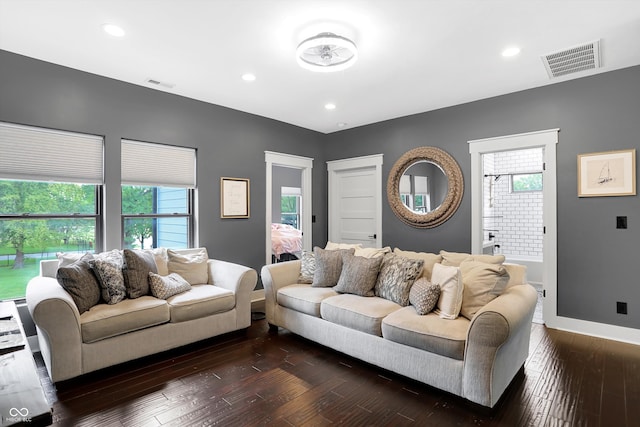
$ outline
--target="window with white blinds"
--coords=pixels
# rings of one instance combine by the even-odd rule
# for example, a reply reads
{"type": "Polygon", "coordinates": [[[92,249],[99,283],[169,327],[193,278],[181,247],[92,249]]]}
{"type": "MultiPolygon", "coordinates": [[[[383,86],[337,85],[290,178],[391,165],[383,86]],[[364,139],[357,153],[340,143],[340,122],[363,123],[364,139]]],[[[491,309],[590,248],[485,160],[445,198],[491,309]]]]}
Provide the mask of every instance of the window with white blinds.
{"type": "Polygon", "coordinates": [[[0,122],[0,179],[36,181],[50,181],[70,183],[96,184],[101,185],[103,181],[103,138],[98,136],[0,122]]]}
{"type": "Polygon", "coordinates": [[[152,186],[196,188],[196,149],[190,148],[178,147],[154,143],[141,142],[123,139],[121,146],[121,179],[123,185],[152,186]]]}

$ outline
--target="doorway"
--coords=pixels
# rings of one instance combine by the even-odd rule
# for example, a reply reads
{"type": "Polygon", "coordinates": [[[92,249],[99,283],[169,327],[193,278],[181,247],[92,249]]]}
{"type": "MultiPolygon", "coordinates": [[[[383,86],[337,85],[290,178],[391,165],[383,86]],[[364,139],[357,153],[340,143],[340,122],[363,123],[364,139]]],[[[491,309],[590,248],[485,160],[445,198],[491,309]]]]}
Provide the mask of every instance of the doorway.
{"type": "Polygon", "coordinates": [[[472,252],[477,253],[502,253],[511,262],[527,265],[529,282],[540,290],[542,295],[542,314],[536,314],[540,321],[548,324],[554,322],[557,315],[557,245],[556,212],[556,145],[558,141],[558,128],[552,130],[470,141],[469,146],[471,158],[472,226],[472,252]]]}

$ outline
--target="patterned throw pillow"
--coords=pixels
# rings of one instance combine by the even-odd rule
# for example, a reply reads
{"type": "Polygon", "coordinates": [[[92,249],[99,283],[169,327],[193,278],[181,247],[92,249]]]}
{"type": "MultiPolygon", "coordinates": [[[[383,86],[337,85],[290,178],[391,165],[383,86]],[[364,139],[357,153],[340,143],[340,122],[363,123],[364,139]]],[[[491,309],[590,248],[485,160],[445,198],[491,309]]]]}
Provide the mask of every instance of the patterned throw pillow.
{"type": "Polygon", "coordinates": [[[315,246],[314,251],[316,262],[316,268],[312,284],[312,287],[332,287],[338,284],[342,268],[342,256],[344,252],[353,254],[355,249],[326,250],[315,246]]]}
{"type": "Polygon", "coordinates": [[[439,263],[434,265],[432,276],[432,283],[439,285],[441,290],[436,311],[440,318],[449,319],[456,319],[460,312],[464,288],[459,267],[451,266],[447,266],[439,263]]]}
{"type": "Polygon", "coordinates": [[[301,267],[300,274],[298,279],[298,283],[310,284],[313,283],[314,274],[316,269],[316,263],[315,256],[314,252],[307,251],[303,251],[301,258],[301,267]]]}
{"type": "Polygon", "coordinates": [[[115,304],[126,298],[126,291],[122,269],[123,267],[123,260],[122,255],[119,250],[112,250],[112,251],[95,254],[93,261],[90,262],[91,269],[95,274],[100,285],[103,300],[108,304],[115,304]]]}
{"type": "Polygon", "coordinates": [[[341,293],[348,293],[368,297],[374,296],[373,290],[383,258],[381,257],[368,258],[354,255],[351,253],[344,253],[342,259],[342,268],[337,285],[333,289],[341,293]]]}
{"type": "Polygon", "coordinates": [[[149,283],[152,295],[157,298],[162,299],[166,299],[174,295],[191,289],[191,285],[177,273],[171,273],[167,276],[161,276],[150,271],[149,276],[149,283]]]}
{"type": "Polygon", "coordinates": [[[430,283],[426,278],[422,277],[415,281],[415,282],[411,288],[409,297],[411,305],[413,305],[418,315],[426,315],[434,309],[439,299],[440,293],[440,285],[430,283]]]}
{"type": "Polygon", "coordinates": [[[78,309],[79,313],[81,314],[99,303],[101,295],[100,291],[100,287],[96,277],[90,268],[89,261],[93,259],[93,255],[88,253],[75,262],[69,265],[58,268],[56,276],[59,283],[71,296],[78,309]]]}
{"type": "Polygon", "coordinates": [[[149,272],[158,273],[153,253],[146,251],[123,249],[123,272],[127,294],[128,298],[134,299],[149,294],[149,285],[148,280],[149,272]]]}
{"type": "Polygon", "coordinates": [[[397,303],[402,306],[409,306],[409,295],[411,287],[420,275],[422,271],[424,261],[408,259],[389,252],[384,256],[379,274],[375,286],[375,295],[397,303]]]}

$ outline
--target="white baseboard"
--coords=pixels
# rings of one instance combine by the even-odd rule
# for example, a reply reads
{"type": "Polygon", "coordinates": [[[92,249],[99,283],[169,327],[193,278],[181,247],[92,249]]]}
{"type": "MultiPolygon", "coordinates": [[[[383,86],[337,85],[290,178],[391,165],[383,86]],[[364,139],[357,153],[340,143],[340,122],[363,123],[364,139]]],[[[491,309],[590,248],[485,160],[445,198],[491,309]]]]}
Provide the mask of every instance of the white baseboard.
{"type": "Polygon", "coordinates": [[[260,289],[252,291],[251,300],[251,307],[252,311],[259,311],[263,312],[264,310],[265,293],[264,289],[260,289]]]}
{"type": "Polygon", "coordinates": [[[33,335],[35,336],[31,336],[27,337],[28,344],[30,348],[32,353],[35,353],[40,351],[38,338],[37,335],[33,335]]]}
{"type": "Polygon", "coordinates": [[[558,317],[549,320],[545,319],[545,323],[547,327],[560,330],[606,339],[629,343],[636,345],[640,345],[640,329],[636,329],[589,321],[563,317],[558,317]]]}

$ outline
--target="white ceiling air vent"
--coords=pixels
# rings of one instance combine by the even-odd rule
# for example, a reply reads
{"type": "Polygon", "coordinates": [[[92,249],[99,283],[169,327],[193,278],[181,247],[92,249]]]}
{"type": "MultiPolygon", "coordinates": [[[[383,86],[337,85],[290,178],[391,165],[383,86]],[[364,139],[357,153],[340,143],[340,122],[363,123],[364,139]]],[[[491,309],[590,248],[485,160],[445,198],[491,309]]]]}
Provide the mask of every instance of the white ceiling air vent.
{"type": "Polygon", "coordinates": [[[173,88],[175,85],[176,84],[163,82],[152,78],[148,78],[144,81],[147,83],[155,86],[159,86],[170,89],[173,88]]]}
{"type": "Polygon", "coordinates": [[[600,54],[600,39],[592,42],[587,43],[543,56],[542,59],[548,74],[550,78],[555,78],[569,74],[597,68],[601,67],[600,54]]]}

